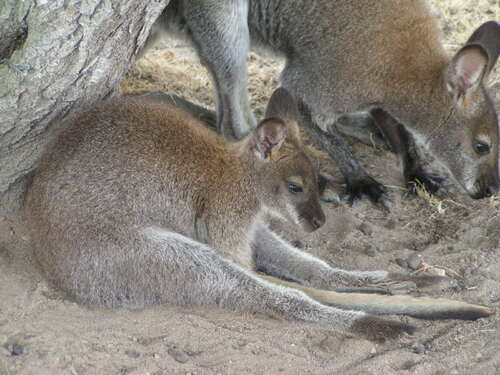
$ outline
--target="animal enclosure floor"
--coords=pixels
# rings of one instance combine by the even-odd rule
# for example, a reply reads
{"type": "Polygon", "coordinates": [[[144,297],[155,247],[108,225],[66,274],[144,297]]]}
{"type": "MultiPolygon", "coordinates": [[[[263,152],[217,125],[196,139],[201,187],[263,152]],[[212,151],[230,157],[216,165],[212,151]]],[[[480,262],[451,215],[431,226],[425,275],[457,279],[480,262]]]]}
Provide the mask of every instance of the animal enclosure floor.
{"type": "MultiPolygon", "coordinates": [[[[421,321],[404,317],[419,328],[414,335],[382,343],[375,343],[354,337],[346,337],[311,328],[298,323],[276,320],[260,314],[244,314],[216,309],[161,306],[142,310],[106,309],[79,305],[67,299],[46,282],[33,261],[27,228],[18,214],[0,217],[0,375],[27,374],[39,375],[146,374],[156,375],[169,374],[299,374],[500,375],[500,315],[472,322],[452,321],[421,321]]],[[[393,187],[390,213],[384,213],[365,201],[352,208],[323,203],[328,222],[314,234],[304,234],[294,227],[277,223],[272,223],[282,235],[304,249],[342,268],[413,272],[399,265],[418,256],[435,271],[444,272],[457,280],[458,287],[446,290],[427,290],[414,293],[461,300],[500,308],[500,195],[476,202],[456,192],[439,199],[408,196],[402,187],[401,175],[395,156],[352,141],[353,147],[368,171],[383,183],[393,187]]],[[[168,91],[208,106],[213,106],[211,82],[192,51],[184,42],[169,40],[159,49],[153,51],[133,67],[123,85],[124,92],[168,91]]],[[[443,1],[433,0],[433,5],[443,26],[446,44],[453,52],[483,20],[498,18],[498,2],[487,0],[443,1]]],[[[282,60],[252,52],[249,57],[251,103],[260,117],[272,90],[277,86],[282,60]]],[[[320,152],[310,149],[319,165],[340,181],[340,176],[333,162],[320,152]]],[[[489,79],[493,97],[500,111],[500,62],[489,79]]]]}

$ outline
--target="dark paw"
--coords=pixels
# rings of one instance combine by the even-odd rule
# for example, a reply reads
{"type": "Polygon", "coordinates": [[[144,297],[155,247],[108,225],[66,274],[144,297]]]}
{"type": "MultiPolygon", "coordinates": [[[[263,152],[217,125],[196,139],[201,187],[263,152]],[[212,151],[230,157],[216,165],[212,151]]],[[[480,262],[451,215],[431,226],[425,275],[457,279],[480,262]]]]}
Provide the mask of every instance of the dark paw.
{"type": "Polygon", "coordinates": [[[388,189],[386,187],[368,175],[359,179],[348,181],[345,193],[345,197],[350,205],[354,205],[365,196],[373,203],[380,208],[387,210],[389,209],[388,204],[390,200],[387,194],[388,189]]]}
{"type": "Polygon", "coordinates": [[[425,189],[428,193],[432,194],[437,192],[445,178],[437,174],[433,173],[424,173],[423,171],[419,171],[412,174],[407,178],[407,186],[412,194],[417,194],[419,188],[425,189]]]}
{"type": "Polygon", "coordinates": [[[416,329],[414,326],[401,322],[383,319],[375,316],[368,315],[356,320],[352,325],[350,331],[357,335],[364,337],[369,340],[376,341],[383,341],[387,339],[393,339],[399,337],[404,333],[413,334],[416,329]]]}

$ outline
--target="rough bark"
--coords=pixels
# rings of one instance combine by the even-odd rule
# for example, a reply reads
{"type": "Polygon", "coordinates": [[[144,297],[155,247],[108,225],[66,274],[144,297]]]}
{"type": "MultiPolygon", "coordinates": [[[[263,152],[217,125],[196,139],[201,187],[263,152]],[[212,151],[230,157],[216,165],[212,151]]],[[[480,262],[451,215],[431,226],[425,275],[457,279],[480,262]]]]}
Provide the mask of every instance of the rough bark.
{"type": "Polygon", "coordinates": [[[119,84],[137,53],[144,43],[153,22],[167,4],[168,0],[1,0],[0,4],[0,195],[34,168],[55,123],[86,101],[92,101],[116,94],[119,84]]]}

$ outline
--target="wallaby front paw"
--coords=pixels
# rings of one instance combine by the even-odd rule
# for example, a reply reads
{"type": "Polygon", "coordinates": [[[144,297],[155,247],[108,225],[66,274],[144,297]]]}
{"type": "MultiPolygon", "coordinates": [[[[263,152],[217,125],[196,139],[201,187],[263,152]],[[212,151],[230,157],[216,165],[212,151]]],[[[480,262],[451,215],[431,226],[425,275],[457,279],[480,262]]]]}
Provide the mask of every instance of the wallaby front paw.
{"type": "Polygon", "coordinates": [[[414,326],[401,322],[388,320],[370,315],[368,315],[356,320],[351,326],[350,331],[358,336],[361,336],[372,341],[383,341],[387,339],[393,339],[399,337],[404,333],[413,334],[416,329],[414,326]]]}
{"type": "Polygon", "coordinates": [[[410,192],[416,195],[419,187],[425,189],[428,193],[433,194],[437,192],[445,178],[437,174],[433,173],[426,173],[422,170],[411,173],[407,178],[407,186],[410,192]]]}
{"type": "Polygon", "coordinates": [[[370,201],[376,205],[376,206],[385,210],[389,210],[388,203],[390,200],[387,194],[388,189],[382,184],[378,182],[370,176],[364,176],[363,178],[348,181],[346,188],[345,197],[348,201],[350,205],[354,204],[364,196],[368,197],[370,201]]]}

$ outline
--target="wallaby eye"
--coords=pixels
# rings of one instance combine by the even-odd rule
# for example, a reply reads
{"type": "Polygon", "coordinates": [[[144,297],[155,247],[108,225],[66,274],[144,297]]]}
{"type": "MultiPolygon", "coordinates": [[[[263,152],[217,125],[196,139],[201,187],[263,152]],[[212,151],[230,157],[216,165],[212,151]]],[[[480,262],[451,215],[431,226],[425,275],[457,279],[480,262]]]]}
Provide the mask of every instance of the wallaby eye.
{"type": "Polygon", "coordinates": [[[291,193],[294,194],[302,193],[303,191],[302,187],[294,183],[288,183],[288,188],[291,193]]]}
{"type": "Polygon", "coordinates": [[[473,144],[474,149],[477,154],[481,155],[485,155],[489,154],[490,150],[490,146],[486,143],[484,141],[476,140],[475,140],[473,144]]]}

